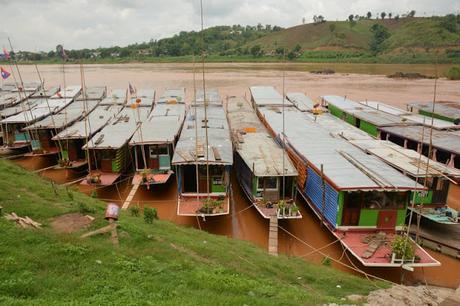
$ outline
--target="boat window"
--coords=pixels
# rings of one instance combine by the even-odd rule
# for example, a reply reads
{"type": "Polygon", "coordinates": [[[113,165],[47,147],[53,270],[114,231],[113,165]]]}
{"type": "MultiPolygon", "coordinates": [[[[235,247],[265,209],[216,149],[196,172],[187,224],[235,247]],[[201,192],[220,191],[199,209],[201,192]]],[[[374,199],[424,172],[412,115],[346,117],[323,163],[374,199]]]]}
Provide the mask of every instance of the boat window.
{"type": "Polygon", "coordinates": [[[364,192],[364,208],[369,209],[397,209],[404,208],[407,200],[407,192],[384,192],[372,191],[370,192],[364,192]]]}
{"type": "Polygon", "coordinates": [[[258,180],[257,190],[277,190],[278,188],[278,178],[276,177],[259,177],[258,180]]]}
{"type": "Polygon", "coordinates": [[[168,150],[166,146],[160,146],[154,145],[149,147],[149,155],[154,158],[158,156],[159,155],[163,155],[168,154],[168,150]]]}

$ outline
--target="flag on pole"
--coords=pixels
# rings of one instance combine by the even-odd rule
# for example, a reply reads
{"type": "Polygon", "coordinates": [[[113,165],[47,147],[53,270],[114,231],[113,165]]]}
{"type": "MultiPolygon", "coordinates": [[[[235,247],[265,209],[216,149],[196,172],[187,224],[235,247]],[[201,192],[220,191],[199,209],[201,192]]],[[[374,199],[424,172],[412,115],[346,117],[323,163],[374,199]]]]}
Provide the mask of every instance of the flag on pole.
{"type": "Polygon", "coordinates": [[[129,89],[130,95],[134,95],[135,94],[135,90],[133,86],[129,83],[129,89]]]}
{"type": "Polygon", "coordinates": [[[0,71],[1,76],[5,81],[10,75],[11,74],[7,71],[2,67],[1,66],[0,71]]]}
{"type": "Polygon", "coordinates": [[[10,59],[10,53],[5,49],[7,48],[3,48],[3,52],[5,59],[10,59]]]}

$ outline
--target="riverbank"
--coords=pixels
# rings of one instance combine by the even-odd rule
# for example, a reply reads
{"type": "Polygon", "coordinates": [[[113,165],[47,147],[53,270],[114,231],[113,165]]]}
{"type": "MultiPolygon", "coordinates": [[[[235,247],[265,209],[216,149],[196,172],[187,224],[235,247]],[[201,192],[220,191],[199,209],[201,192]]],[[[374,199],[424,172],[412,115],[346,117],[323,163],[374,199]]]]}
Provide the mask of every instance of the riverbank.
{"type": "Polygon", "coordinates": [[[0,283],[0,303],[5,305],[86,303],[105,304],[115,300],[119,303],[141,304],[147,301],[157,304],[186,304],[190,305],[221,304],[283,305],[316,304],[340,302],[351,294],[366,295],[377,286],[386,288],[388,283],[374,282],[335,270],[329,267],[306,262],[298,258],[281,255],[277,257],[270,256],[262,249],[243,241],[210,234],[191,228],[177,226],[169,222],[156,220],[151,224],[144,223],[141,212],[137,218],[128,212],[122,212],[118,223],[119,247],[114,247],[106,235],[85,239],[78,238],[83,233],[109,224],[103,219],[105,203],[85,195],[75,190],[62,187],[53,188],[49,182],[7,161],[0,160],[0,201],[3,207],[3,213],[15,212],[18,216],[28,216],[43,225],[41,229],[23,228],[4,218],[0,218],[0,229],[2,233],[0,283]],[[96,219],[78,226],[78,222],[73,222],[74,227],[59,226],[59,217],[66,216],[76,219],[79,214],[92,216],[96,219]]]}

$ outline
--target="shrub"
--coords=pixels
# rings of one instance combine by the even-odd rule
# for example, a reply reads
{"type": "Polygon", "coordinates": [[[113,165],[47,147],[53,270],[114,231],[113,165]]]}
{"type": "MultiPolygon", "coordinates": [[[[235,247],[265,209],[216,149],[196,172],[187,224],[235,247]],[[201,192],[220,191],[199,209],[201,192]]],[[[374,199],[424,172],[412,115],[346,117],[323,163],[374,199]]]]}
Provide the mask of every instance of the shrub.
{"type": "Polygon", "coordinates": [[[157,210],[154,208],[144,208],[144,221],[149,224],[152,224],[155,219],[158,219],[157,210]]]}
{"type": "Polygon", "coordinates": [[[132,216],[138,217],[139,216],[139,212],[140,210],[138,206],[136,204],[135,206],[131,206],[130,208],[130,212],[132,216]]]}
{"type": "Polygon", "coordinates": [[[78,203],[79,211],[81,214],[95,213],[95,209],[91,207],[89,207],[86,203],[82,202],[80,202],[78,203]]]}
{"type": "Polygon", "coordinates": [[[398,259],[408,260],[412,260],[414,257],[415,252],[414,250],[414,246],[411,240],[405,238],[407,237],[400,235],[396,235],[393,240],[391,244],[392,250],[395,254],[398,259]]]}
{"type": "Polygon", "coordinates": [[[455,66],[455,67],[450,68],[446,75],[449,80],[460,80],[460,68],[459,66],[455,66]]]}

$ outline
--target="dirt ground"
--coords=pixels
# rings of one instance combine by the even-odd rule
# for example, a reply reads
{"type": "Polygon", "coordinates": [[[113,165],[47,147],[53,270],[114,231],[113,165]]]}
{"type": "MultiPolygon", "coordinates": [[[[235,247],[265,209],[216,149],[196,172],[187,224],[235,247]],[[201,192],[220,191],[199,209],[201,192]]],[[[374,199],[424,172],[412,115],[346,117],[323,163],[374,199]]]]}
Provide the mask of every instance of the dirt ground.
{"type": "Polygon", "coordinates": [[[57,232],[62,233],[70,233],[74,232],[79,231],[86,228],[91,224],[92,220],[84,215],[77,213],[72,213],[70,214],[66,214],[55,218],[51,223],[52,228],[57,232]]]}

